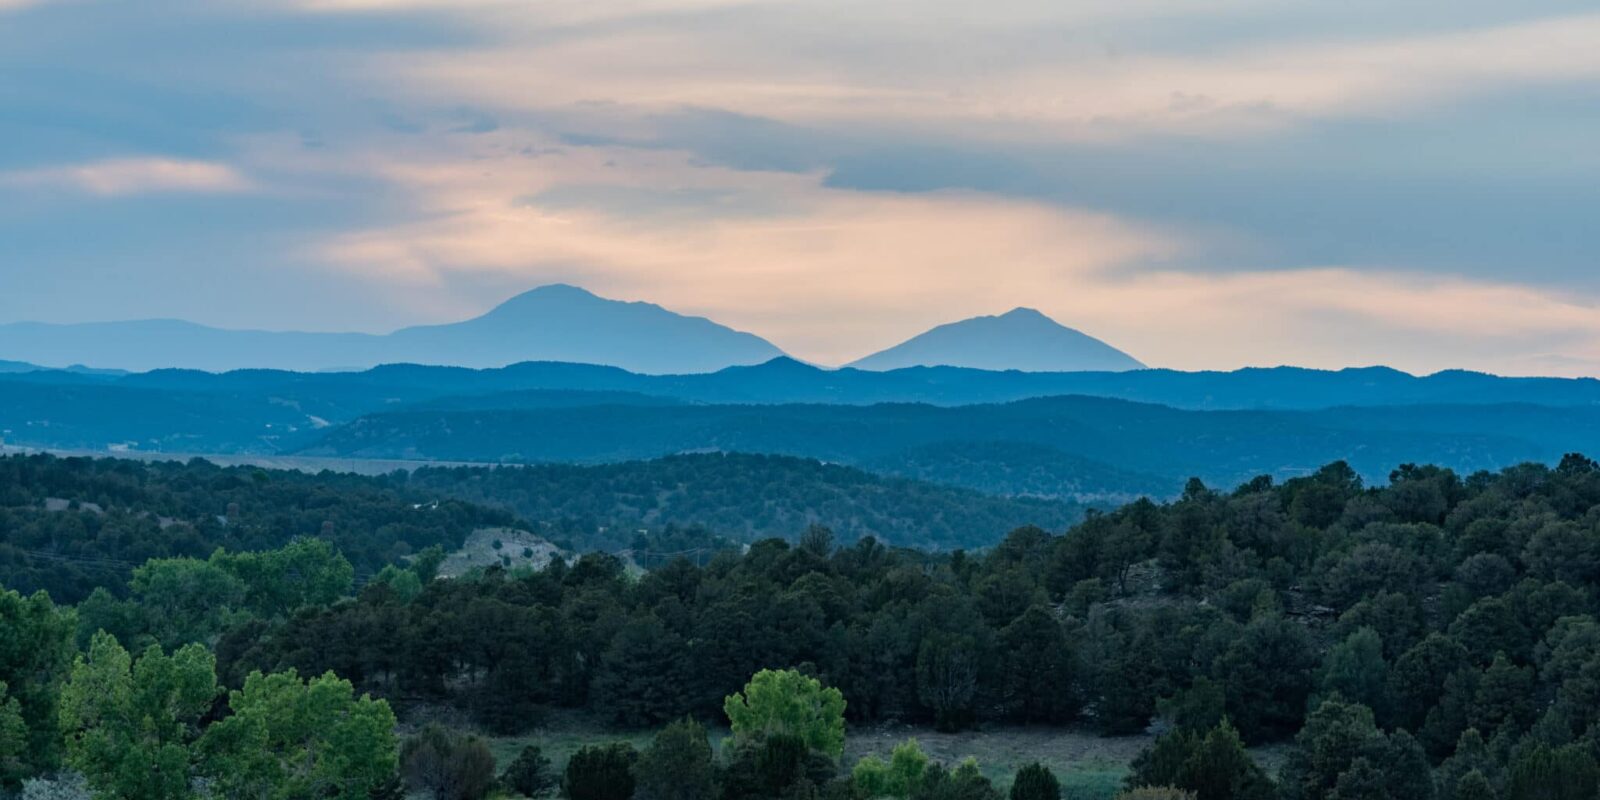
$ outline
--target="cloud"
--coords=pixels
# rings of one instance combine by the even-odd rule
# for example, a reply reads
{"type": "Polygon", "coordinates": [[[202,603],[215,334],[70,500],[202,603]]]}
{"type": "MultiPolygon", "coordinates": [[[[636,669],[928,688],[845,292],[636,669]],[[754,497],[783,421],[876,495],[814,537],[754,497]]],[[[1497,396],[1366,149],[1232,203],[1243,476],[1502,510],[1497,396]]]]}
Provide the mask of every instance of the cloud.
{"type": "Polygon", "coordinates": [[[1113,340],[1161,365],[1192,369],[1293,364],[1331,368],[1380,363],[1424,374],[1452,366],[1511,374],[1595,375],[1600,372],[1600,307],[1594,300],[1500,281],[1478,280],[1408,271],[1325,267],[1304,269],[1201,274],[1157,270],[1122,279],[1091,280],[1068,300],[1050,306],[1065,319],[1083,319],[1115,335],[1113,340]]]}
{"type": "Polygon", "coordinates": [[[780,0],[610,0],[602,4],[587,0],[542,0],[538,3],[529,3],[518,0],[297,0],[294,5],[312,12],[337,13],[383,13],[401,11],[445,11],[496,20],[513,19],[545,25],[574,24],[672,14],[690,14],[713,10],[780,2],[780,0]]]}
{"type": "Polygon", "coordinates": [[[432,297],[456,281],[487,277],[514,287],[569,279],[611,296],[652,301],[759,333],[798,355],[824,363],[843,363],[944,321],[1031,305],[1160,366],[1194,369],[1289,363],[1328,367],[1379,362],[1422,373],[1453,365],[1508,373],[1592,374],[1600,369],[1600,308],[1580,298],[1508,283],[1394,269],[1311,267],[1287,270],[1186,272],[1162,264],[1212,247],[1206,235],[1095,212],[972,192],[880,193],[830,189],[816,173],[752,173],[699,164],[678,152],[569,147],[534,158],[520,156],[505,133],[496,154],[462,150],[452,156],[435,147],[374,157],[357,168],[371,169],[418,205],[414,221],[340,234],[316,244],[311,255],[419,297],[432,297]]]}
{"type": "Polygon", "coordinates": [[[1210,51],[1120,53],[1075,29],[1071,12],[1051,17],[1031,4],[1008,25],[998,10],[986,25],[961,26],[867,14],[844,31],[825,9],[788,5],[759,6],[741,15],[737,26],[712,20],[644,17],[625,25],[590,26],[552,34],[546,14],[528,7],[481,14],[507,32],[503,44],[375,59],[368,66],[368,79],[394,89],[506,109],[543,110],[599,104],[643,114],[690,108],[709,108],[791,123],[911,132],[928,130],[985,140],[1100,141],[1150,134],[1221,136],[1260,135],[1309,118],[1352,116],[1407,116],[1439,104],[1504,87],[1590,79],[1600,74],[1600,14],[1571,15],[1458,30],[1364,39],[1251,43],[1210,51]],[[1028,33],[1030,24],[1066,26],[1055,38],[1028,33]],[[519,38],[541,33],[536,47],[519,38]]]}
{"type": "Polygon", "coordinates": [[[809,359],[841,363],[950,319],[1028,304],[1165,366],[1388,363],[1421,372],[1456,365],[1512,372],[1600,372],[1589,210],[1597,200],[1594,85],[1600,66],[1600,16],[1580,0],[1285,3],[1268,0],[1073,2],[1054,0],[608,0],[178,0],[157,12],[104,0],[78,0],[93,13],[40,11],[6,16],[0,38],[0,94],[14,99],[0,123],[0,195],[0,240],[32,266],[6,272],[5,313],[68,319],[149,311],[271,327],[383,327],[462,317],[531,284],[564,279],[619,297],[652,300],[762,333],[809,359]],[[224,153],[197,161],[161,157],[92,161],[102,153],[224,153]],[[209,193],[253,191],[270,176],[271,192],[252,192],[248,203],[214,203],[209,193]],[[103,203],[96,197],[181,192],[158,203],[103,203]],[[21,203],[46,188],[55,203],[21,203]],[[94,227],[93,241],[62,232],[94,227]]]}
{"type": "Polygon", "coordinates": [[[23,187],[66,187],[102,196],[119,196],[170,192],[193,193],[227,193],[245,191],[251,187],[250,181],[230,166],[214,162],[144,157],[105,160],[80,164],[33,169],[0,174],[0,183],[23,187]]]}

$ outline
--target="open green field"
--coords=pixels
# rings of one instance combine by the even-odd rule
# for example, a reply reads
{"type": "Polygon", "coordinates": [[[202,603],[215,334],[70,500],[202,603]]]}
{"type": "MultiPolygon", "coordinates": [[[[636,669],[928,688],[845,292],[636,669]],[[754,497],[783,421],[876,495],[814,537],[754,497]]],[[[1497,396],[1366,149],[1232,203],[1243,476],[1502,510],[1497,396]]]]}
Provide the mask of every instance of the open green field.
{"type": "MultiPolygon", "coordinates": [[[[1086,729],[996,727],[957,733],[944,733],[925,727],[901,725],[850,727],[841,766],[846,769],[865,755],[877,755],[886,759],[895,745],[914,737],[931,758],[953,766],[970,757],[977,760],[983,772],[1004,792],[1017,769],[1036,760],[1048,766],[1062,782],[1064,800],[1108,800],[1121,788],[1131,762],[1154,738],[1148,735],[1105,737],[1086,729]]],[[[574,751],[586,745],[625,740],[641,750],[649,746],[654,731],[619,731],[580,715],[557,714],[538,730],[524,736],[488,738],[499,769],[510,763],[526,744],[539,745],[558,775],[574,751]]],[[[1283,746],[1251,749],[1252,754],[1271,773],[1275,773],[1281,761],[1283,746]]],[[[709,730],[714,748],[719,748],[729,732],[725,726],[709,730]]]]}
{"type": "MultiPolygon", "coordinates": [[[[1035,760],[1046,764],[1062,781],[1066,800],[1104,800],[1116,793],[1127,773],[1127,764],[1150,742],[1150,736],[1102,737],[1088,730],[1003,727],[957,733],[942,733],[929,728],[900,725],[852,727],[848,733],[842,767],[847,768],[863,756],[874,754],[887,758],[894,745],[914,737],[931,758],[953,766],[970,757],[977,760],[983,772],[1004,791],[1018,768],[1035,760]]],[[[584,745],[626,740],[641,750],[649,745],[653,731],[619,731],[581,717],[558,715],[538,730],[523,736],[490,738],[489,745],[502,769],[528,744],[538,745],[558,773],[573,753],[584,745]]],[[[711,729],[712,745],[717,748],[728,734],[727,728],[711,729]]]]}
{"type": "Polygon", "coordinates": [[[1113,796],[1127,774],[1127,764],[1151,741],[1148,736],[1102,737],[1088,730],[1000,727],[957,733],[942,733],[931,729],[908,726],[881,726],[852,729],[847,740],[845,762],[852,765],[861,756],[874,754],[887,758],[894,745],[914,737],[931,758],[952,766],[973,757],[984,773],[1003,790],[1008,788],[1015,770],[1035,760],[1048,766],[1061,779],[1066,800],[1098,800],[1113,796]]]}

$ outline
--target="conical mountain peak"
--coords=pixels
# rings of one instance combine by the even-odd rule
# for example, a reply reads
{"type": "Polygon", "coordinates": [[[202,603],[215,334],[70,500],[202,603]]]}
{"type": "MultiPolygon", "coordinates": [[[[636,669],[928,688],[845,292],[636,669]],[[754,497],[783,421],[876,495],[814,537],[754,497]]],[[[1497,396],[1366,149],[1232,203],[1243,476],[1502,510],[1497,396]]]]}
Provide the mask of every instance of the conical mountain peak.
{"type": "Polygon", "coordinates": [[[999,315],[976,317],[939,326],[888,349],[864,358],[849,365],[861,369],[883,370],[914,366],[954,366],[998,370],[1046,371],[1122,371],[1144,368],[1142,363],[1120,350],[1084,333],[1062,325],[1040,311],[1029,307],[1018,307],[999,315]]]}

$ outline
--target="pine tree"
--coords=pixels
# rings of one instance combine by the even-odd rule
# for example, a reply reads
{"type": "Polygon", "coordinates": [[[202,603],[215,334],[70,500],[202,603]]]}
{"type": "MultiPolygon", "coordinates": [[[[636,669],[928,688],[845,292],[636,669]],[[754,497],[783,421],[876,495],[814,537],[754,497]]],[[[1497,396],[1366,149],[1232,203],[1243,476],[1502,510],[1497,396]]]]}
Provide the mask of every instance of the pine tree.
{"type": "Polygon", "coordinates": [[[704,727],[689,718],[670,725],[656,734],[650,747],[641,754],[634,768],[637,785],[635,796],[641,800],[710,800],[714,791],[714,772],[713,755],[704,727]]]}
{"type": "Polygon", "coordinates": [[[1049,769],[1039,762],[1034,762],[1021,767],[1016,774],[1009,793],[1010,800],[1060,800],[1061,792],[1059,781],[1049,769]]]}

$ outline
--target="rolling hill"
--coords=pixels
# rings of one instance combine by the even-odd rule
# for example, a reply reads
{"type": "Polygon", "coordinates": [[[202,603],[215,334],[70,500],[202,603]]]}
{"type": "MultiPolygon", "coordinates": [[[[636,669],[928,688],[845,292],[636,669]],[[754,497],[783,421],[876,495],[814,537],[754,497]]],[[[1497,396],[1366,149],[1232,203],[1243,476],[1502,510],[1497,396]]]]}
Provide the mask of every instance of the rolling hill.
{"type": "Polygon", "coordinates": [[[986,547],[1023,524],[1058,530],[1082,517],[1083,506],[1072,502],[991,496],[976,491],[890,477],[801,458],[739,454],[699,454],[594,466],[546,465],[520,467],[424,467],[413,472],[406,487],[413,492],[432,492],[473,503],[503,507],[536,524],[549,524],[591,545],[625,548],[638,529],[671,526],[701,527],[743,541],[776,536],[793,540],[814,523],[831,528],[844,542],[869,535],[891,544],[940,549],[986,547]]]}
{"type": "Polygon", "coordinates": [[[1150,475],[1165,479],[1166,495],[1176,494],[1186,477],[1199,476],[1212,485],[1231,486],[1260,474],[1293,478],[1334,460],[1345,460],[1369,479],[1381,479],[1402,462],[1431,462],[1468,472],[1532,460],[1552,461],[1573,448],[1600,452],[1600,409],[1503,406],[1402,407],[1308,411],[1191,411],[1111,399],[1070,396],[948,408],[925,405],[607,406],[462,412],[404,411],[371,415],[323,433],[302,451],[308,455],[465,461],[601,463],[653,458],[684,452],[738,452],[783,454],[859,466],[886,473],[938,478],[948,483],[1007,493],[1087,498],[1128,496],[1131,486],[1146,491],[1150,475]],[[930,465],[929,453],[967,447],[964,458],[930,465]],[[1041,486],[1041,476],[1053,474],[1060,482],[1041,486]],[[1041,458],[1060,467],[1035,469],[1041,458]],[[1028,457],[1020,462],[1014,456],[1019,444],[1028,457]]]}
{"type": "Polygon", "coordinates": [[[1432,461],[1463,470],[1498,467],[1524,459],[1552,462],[1568,450],[1600,451],[1600,381],[1514,378],[1457,372],[1421,377],[1375,367],[1331,372],[1285,368],[1208,374],[1145,370],[1122,373],[1021,373],[941,367],[889,371],[823,370],[783,358],[706,374],[656,376],[596,365],[532,362],[494,369],[392,365],[354,373],[165,370],[120,376],[46,371],[0,375],[0,437],[10,444],[44,448],[236,455],[331,454],[339,457],[462,461],[608,463],[699,451],[772,453],[823,459],[872,471],[1001,493],[1099,501],[1172,494],[1190,474],[1223,484],[1264,472],[1286,477],[1334,459],[1348,459],[1370,478],[1382,478],[1399,463],[1432,461]],[[1065,388],[1076,395],[1038,397],[1065,388]]]}

